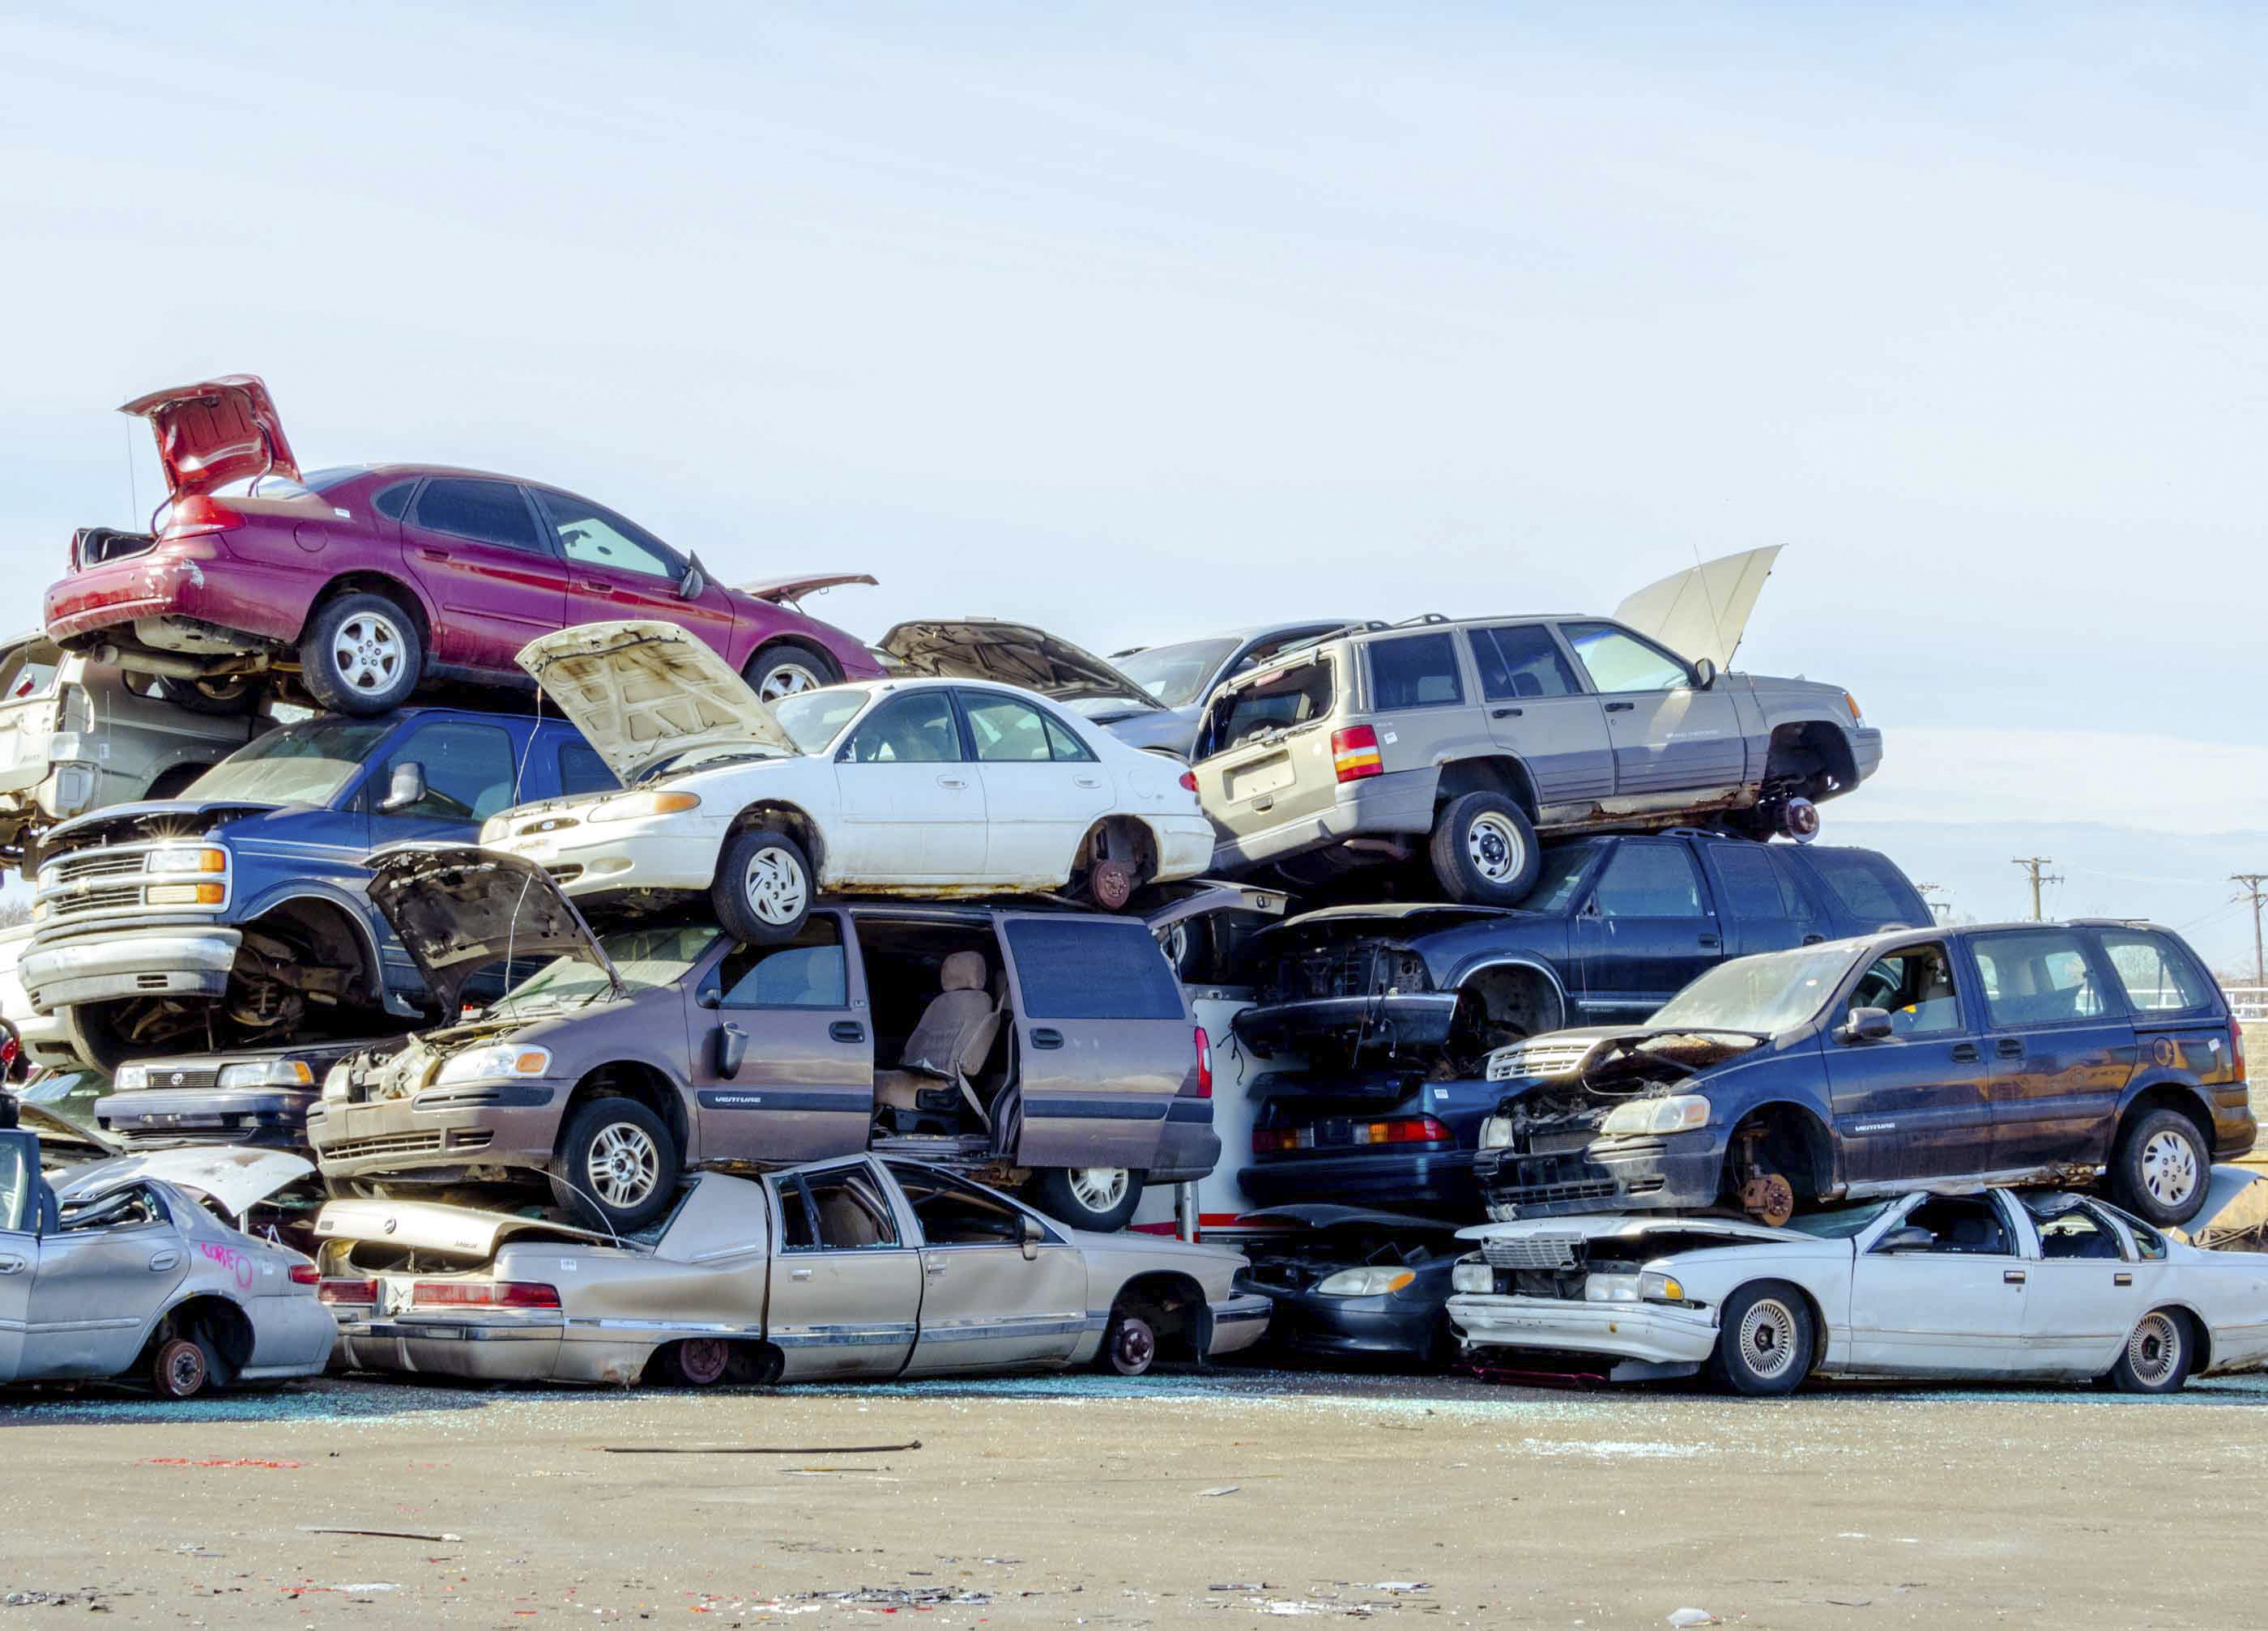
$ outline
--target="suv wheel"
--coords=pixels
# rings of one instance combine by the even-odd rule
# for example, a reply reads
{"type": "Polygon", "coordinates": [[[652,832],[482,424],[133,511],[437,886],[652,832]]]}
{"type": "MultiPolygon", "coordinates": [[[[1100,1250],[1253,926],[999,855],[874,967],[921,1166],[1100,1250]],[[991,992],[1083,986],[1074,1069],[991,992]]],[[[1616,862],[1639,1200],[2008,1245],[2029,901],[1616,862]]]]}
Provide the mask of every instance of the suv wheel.
{"type": "Polygon", "coordinates": [[[836,683],[842,678],[838,668],[827,655],[792,641],[774,641],[755,652],[743,672],[743,678],[763,702],[770,704],[787,697],[836,683]]]}
{"type": "Polygon", "coordinates": [[[759,827],[740,832],[725,846],[710,895],[718,923],[739,942],[749,944],[779,944],[792,940],[804,927],[816,888],[811,864],[801,846],[783,830],[759,827]]]}
{"type": "Polygon", "coordinates": [[[1143,1172],[1116,1167],[1042,1168],[1032,1181],[1027,1197],[1032,1206],[1074,1229],[1107,1233],[1122,1230],[1130,1219],[1139,1201],[1144,1187],[1143,1172]]]}
{"type": "Polygon", "coordinates": [[[2188,1222],[2204,1207],[2212,1156],[2194,1123],[2178,1111],[2161,1107],[2149,1112],[2124,1129],[2110,1166],[2112,1197],[2117,1203],[2154,1224],[2171,1228],[2188,1222]]]}
{"type": "Polygon", "coordinates": [[[1438,815],[1431,841],[1431,861],[1437,880],[1451,900],[1467,903],[1513,906],[1533,888],[1540,866],[1540,847],[1531,821],[1517,805],[1499,793],[1471,792],[1450,801],[1438,815]]]}
{"type": "Polygon", "coordinates": [[[415,621],[398,603],[377,593],[347,593],[319,608],[310,621],[298,647],[302,682],[320,708],[347,714],[368,716],[384,714],[407,702],[421,679],[423,652],[415,621]]]}
{"type": "Polygon", "coordinates": [[[568,1122],[549,1179],[556,1201],[563,1209],[620,1233],[632,1232],[663,1216],[678,1187],[683,1160],[675,1139],[657,1113],[634,1099],[610,1096],[587,1102],[568,1122]]]}

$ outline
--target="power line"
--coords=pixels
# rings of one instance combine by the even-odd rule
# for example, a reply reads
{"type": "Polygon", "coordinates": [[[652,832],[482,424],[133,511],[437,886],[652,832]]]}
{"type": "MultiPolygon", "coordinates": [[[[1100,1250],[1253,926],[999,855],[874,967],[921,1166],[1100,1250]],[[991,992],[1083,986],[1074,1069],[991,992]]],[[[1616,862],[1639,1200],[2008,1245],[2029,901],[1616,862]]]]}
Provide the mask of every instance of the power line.
{"type": "Polygon", "coordinates": [[[2268,987],[2268,959],[2263,957],[2262,914],[2264,900],[2268,900],[2268,890],[2264,890],[2264,885],[2268,885],[2268,873],[2233,874],[2230,880],[2238,883],[2242,888],[2237,901],[2250,905],[2252,913],[2256,944],[2256,982],[2268,987]]]}
{"type": "Polygon", "coordinates": [[[2060,884],[2066,880],[2060,875],[2044,874],[2043,869],[2054,863],[2051,857],[2034,856],[2014,858],[2011,863],[2027,870],[2032,894],[2032,922],[2043,922],[2042,905],[2042,884],[2060,884]]]}

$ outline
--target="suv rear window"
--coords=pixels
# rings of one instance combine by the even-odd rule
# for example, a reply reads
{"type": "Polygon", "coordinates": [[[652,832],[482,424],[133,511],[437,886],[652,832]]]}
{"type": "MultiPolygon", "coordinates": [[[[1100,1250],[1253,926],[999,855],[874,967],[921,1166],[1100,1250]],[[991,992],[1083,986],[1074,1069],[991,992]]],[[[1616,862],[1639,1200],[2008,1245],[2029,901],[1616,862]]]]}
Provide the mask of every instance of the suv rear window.
{"type": "Polygon", "coordinates": [[[1181,1019],[1185,1017],[1181,988],[1150,930],[1138,922],[1025,918],[1006,924],[1005,933],[1021,989],[1026,1018],[1181,1019]]]}
{"type": "Polygon", "coordinates": [[[1262,680],[1231,694],[1217,714],[1210,751],[1216,753],[1234,748],[1267,731],[1304,724],[1328,716],[1334,705],[1334,667],[1329,659],[1322,658],[1289,670],[1272,679],[1262,680]]]}
{"type": "Polygon", "coordinates": [[[1886,926],[1927,927],[1932,920],[1926,912],[1917,916],[1918,900],[1906,879],[1882,858],[1863,850],[1813,849],[1802,851],[1805,860],[1847,912],[1870,930],[1886,926]]]}
{"type": "Polygon", "coordinates": [[[2139,1017],[2166,1016],[2208,1008],[2213,1001],[2213,986],[2177,944],[2162,933],[2137,929],[2108,929],[2102,932],[2101,941],[2132,1008],[2139,1017]]]}
{"type": "Polygon", "coordinates": [[[1462,703],[1463,696],[1454,636],[1447,632],[1373,640],[1368,648],[1374,710],[1381,711],[1462,703]]]}

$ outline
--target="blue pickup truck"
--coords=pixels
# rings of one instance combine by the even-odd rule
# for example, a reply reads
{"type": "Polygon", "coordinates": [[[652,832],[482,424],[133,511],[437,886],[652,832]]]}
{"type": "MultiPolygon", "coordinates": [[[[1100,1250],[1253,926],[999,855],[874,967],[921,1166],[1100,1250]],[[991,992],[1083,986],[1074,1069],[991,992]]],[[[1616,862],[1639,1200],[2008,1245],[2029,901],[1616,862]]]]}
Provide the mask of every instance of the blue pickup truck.
{"type": "Polygon", "coordinates": [[[1262,1061],[1288,1063],[1251,1077],[1248,1096],[1259,1100],[1243,1189],[1265,1204],[1326,1201],[1476,1217],[1482,1202],[1472,1170],[1482,1124],[1503,1094],[1484,1080],[1488,1054],[1510,1042],[1574,1025],[1635,1022],[1693,980],[1726,959],[1933,922],[1921,895],[1892,862],[1873,850],[1813,844],[1768,843],[1691,829],[1656,834],[1599,835],[1547,849],[1534,888],[1516,908],[1421,904],[1330,907],[1282,921],[1248,942],[1244,978],[1258,1000],[1233,1018],[1235,1041],[1262,1061]]]}
{"type": "Polygon", "coordinates": [[[42,841],[33,943],[21,958],[20,977],[35,1011],[61,1014],[76,1052],[105,1070],[129,1058],[397,1029],[432,1017],[421,976],[367,899],[364,857],[385,843],[424,840],[471,841],[486,817],[514,804],[612,789],[616,780],[572,727],[555,719],[443,709],[407,709],[379,719],[322,716],[269,731],[205,772],[176,800],[116,805],[51,827],[42,841]]]}

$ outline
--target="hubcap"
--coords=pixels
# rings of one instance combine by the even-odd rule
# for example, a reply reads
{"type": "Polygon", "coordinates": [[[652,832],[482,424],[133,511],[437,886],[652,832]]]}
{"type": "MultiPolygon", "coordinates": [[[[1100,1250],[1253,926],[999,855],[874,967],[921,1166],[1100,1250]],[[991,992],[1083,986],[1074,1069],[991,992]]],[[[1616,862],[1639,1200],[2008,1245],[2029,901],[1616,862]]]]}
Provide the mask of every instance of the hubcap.
{"type": "Polygon", "coordinates": [[[793,661],[783,661],[773,665],[763,674],[758,688],[760,698],[767,703],[821,687],[821,680],[808,666],[793,661]]]}
{"type": "Polygon", "coordinates": [[[2159,1203],[2169,1208],[2181,1207],[2193,1194],[2199,1177],[2193,1148],[2187,1140],[2170,1131],[2161,1131],[2147,1140],[2141,1155],[2141,1174],[2144,1189],[2159,1203]]]}
{"type": "Polygon", "coordinates": [[[620,1210],[640,1205],[652,1194],[660,1177],[659,1150],[645,1130],[629,1123],[615,1123],[604,1128],[593,1142],[586,1166],[590,1185],[601,1201],[620,1210]]]}
{"type": "Polygon", "coordinates": [[[2181,1338],[2171,1317],[2162,1312],[2153,1312],[2143,1319],[2131,1335],[2126,1348],[2129,1370],[2140,1383],[2154,1386],[2161,1385],[2172,1376],[2180,1355],[2181,1338]]]}
{"type": "Polygon", "coordinates": [[[792,924],[805,909],[810,891],[801,862],[792,853],[777,846],[760,849],[750,862],[745,881],[745,892],[752,910],[764,922],[777,925],[792,924]]]}
{"type": "Polygon", "coordinates": [[[1469,827],[1467,839],[1469,856],[1476,871],[1490,883],[1504,883],[1518,874],[1524,858],[1522,840],[1512,823],[1501,815],[1491,812],[1476,818],[1469,827]]]}
{"type": "Polygon", "coordinates": [[[380,614],[367,613],[351,617],[341,625],[334,638],[332,658],[340,679],[352,690],[380,693],[391,687],[401,671],[406,646],[401,630],[391,620],[380,614]]]}
{"type": "Polygon", "coordinates": [[[1121,1322],[1114,1346],[1114,1356],[1123,1370],[1145,1370],[1155,1355],[1155,1338],[1145,1323],[1131,1319],[1121,1322]]]}
{"type": "Polygon", "coordinates": [[[1069,1184],[1073,1195],[1086,1209],[1099,1214],[1108,1212],[1122,1201],[1127,1191],[1130,1175],[1125,1168],[1083,1168],[1069,1170],[1069,1184]]]}
{"type": "Polygon", "coordinates": [[[1750,1371],[1760,1379],[1774,1379],[1785,1373],[1795,1359],[1796,1319],[1791,1309],[1773,1298],[1754,1303],[1744,1316],[1739,1332],[1740,1350],[1750,1371]]]}

